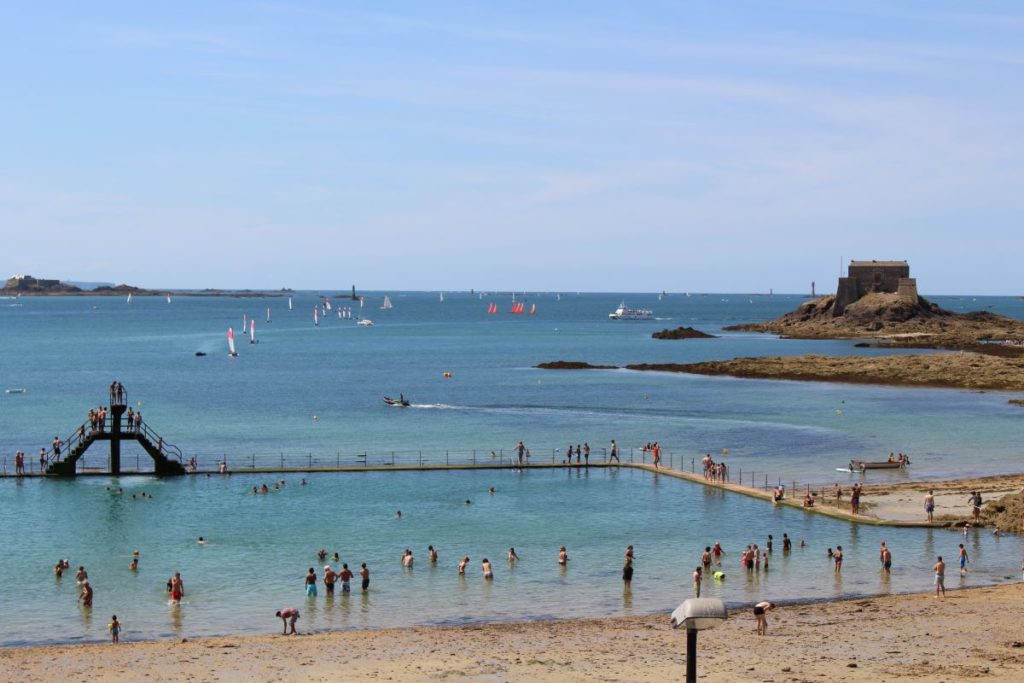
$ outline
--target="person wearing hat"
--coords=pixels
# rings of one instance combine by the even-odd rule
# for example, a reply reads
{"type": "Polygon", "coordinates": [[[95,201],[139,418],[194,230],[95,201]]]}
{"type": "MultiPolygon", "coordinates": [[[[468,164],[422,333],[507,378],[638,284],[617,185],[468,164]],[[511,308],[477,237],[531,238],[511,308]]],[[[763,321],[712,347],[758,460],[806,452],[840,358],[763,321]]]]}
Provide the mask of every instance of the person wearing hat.
{"type": "Polygon", "coordinates": [[[333,595],[335,590],[335,584],[337,580],[337,575],[330,565],[325,565],[324,567],[323,580],[327,595],[333,595]]]}

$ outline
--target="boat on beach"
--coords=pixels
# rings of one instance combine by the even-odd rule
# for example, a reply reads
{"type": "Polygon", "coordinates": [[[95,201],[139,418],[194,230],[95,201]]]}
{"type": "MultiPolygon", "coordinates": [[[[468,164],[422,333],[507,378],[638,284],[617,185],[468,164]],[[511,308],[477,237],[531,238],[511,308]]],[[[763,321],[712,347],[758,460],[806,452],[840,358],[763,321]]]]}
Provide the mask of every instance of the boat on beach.
{"type": "Polygon", "coordinates": [[[623,301],[615,311],[609,314],[609,318],[613,320],[653,320],[653,311],[649,309],[639,308],[634,309],[627,307],[623,301]]]}
{"type": "Polygon", "coordinates": [[[901,458],[896,460],[876,461],[851,460],[849,464],[848,468],[837,468],[837,471],[845,471],[857,473],[862,473],[867,470],[878,469],[905,469],[910,463],[909,458],[901,458]]]}

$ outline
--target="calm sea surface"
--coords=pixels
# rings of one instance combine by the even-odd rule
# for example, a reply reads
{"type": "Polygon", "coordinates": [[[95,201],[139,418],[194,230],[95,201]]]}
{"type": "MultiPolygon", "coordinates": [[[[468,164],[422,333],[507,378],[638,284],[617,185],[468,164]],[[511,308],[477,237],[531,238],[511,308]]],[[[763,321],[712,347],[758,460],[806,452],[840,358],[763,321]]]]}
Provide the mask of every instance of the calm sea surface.
{"type": "MultiPolygon", "coordinates": [[[[505,456],[523,438],[537,459],[558,459],[566,444],[588,441],[598,454],[614,437],[625,450],[658,439],[676,463],[728,448],[733,473],[804,483],[832,483],[850,457],[883,457],[893,450],[912,454],[912,474],[871,473],[870,481],[1020,472],[1024,414],[1004,393],[762,381],[620,371],[540,371],[535,364],[560,359],[606,364],[680,362],[771,354],[874,354],[847,341],[799,341],[730,332],[715,340],[652,341],[653,330],[687,324],[717,334],[724,325],[772,318],[799,305],[801,296],[628,295],[626,304],[654,308],[657,322],[613,322],[606,317],[624,297],[614,294],[528,295],[537,315],[510,315],[510,295],[479,295],[389,292],[394,309],[378,310],[384,293],[369,294],[363,314],[377,323],[368,329],[330,315],[313,327],[314,292],[288,299],[164,298],[29,298],[0,300],[0,388],[26,388],[25,394],[0,394],[0,466],[12,472],[15,449],[29,454],[76,429],[90,407],[106,402],[105,386],[119,378],[150,426],[206,467],[224,458],[234,465],[356,462],[360,452],[379,459],[469,457],[497,451],[505,456]],[[240,331],[243,314],[257,319],[257,345],[248,345],[240,331]],[[415,404],[408,410],[387,408],[380,397],[402,393],[415,404]],[[225,334],[235,326],[240,356],[228,358],[225,334]],[[492,300],[501,313],[486,314],[492,300]]],[[[730,602],[928,589],[934,553],[952,556],[963,537],[950,532],[859,528],[637,471],[502,471],[484,472],[313,474],[305,487],[291,474],[283,491],[257,497],[246,492],[273,477],[249,475],[172,480],[85,478],[74,481],[0,481],[0,520],[8,542],[0,571],[0,609],[13,616],[0,644],[102,639],[110,613],[117,613],[131,638],[271,631],[274,611],[290,603],[302,609],[305,630],[655,612],[670,609],[689,594],[689,575],[703,546],[719,539],[727,549],[727,580],[707,591],[730,602]],[[322,546],[352,565],[366,560],[374,574],[370,594],[306,601],[301,580],[322,546]],[[785,533],[808,544],[785,559],[777,551],[770,571],[749,580],[736,571],[738,547],[785,533]],[[59,556],[87,566],[97,594],[93,616],[76,606],[74,574],[55,581],[50,568],[59,556]],[[182,609],[167,607],[163,583],[174,570],[182,571],[189,594],[182,609]],[[623,548],[634,543],[638,558],[632,594],[624,597],[619,578],[623,548]],[[894,549],[896,568],[890,580],[878,572],[877,549],[882,538],[894,549]],[[841,579],[832,577],[824,550],[839,543],[849,558],[841,579]],[[493,584],[480,580],[479,560],[486,555],[496,566],[493,584]],[[559,545],[567,545],[572,560],[565,574],[554,563],[559,545]],[[398,559],[407,546],[418,558],[414,571],[402,571],[398,559]],[[472,558],[470,575],[458,580],[454,564],[465,554],[472,558]],[[433,570],[425,563],[427,543],[439,548],[442,562],[433,570]],[[514,544],[524,560],[512,571],[502,558],[514,544]],[[126,570],[133,549],[141,550],[141,572],[126,570]],[[130,498],[145,489],[154,499],[130,498]],[[106,488],[124,486],[123,497],[106,488]]],[[[1020,541],[981,534],[966,539],[973,558],[970,584],[1019,578],[1020,541]]],[[[935,297],[952,310],[989,310],[1024,318],[1024,301],[1010,298],[935,297]]],[[[133,445],[125,447],[125,464],[147,466],[148,457],[133,445]]],[[[101,467],[107,454],[99,443],[87,453],[85,465],[101,467]]]]}

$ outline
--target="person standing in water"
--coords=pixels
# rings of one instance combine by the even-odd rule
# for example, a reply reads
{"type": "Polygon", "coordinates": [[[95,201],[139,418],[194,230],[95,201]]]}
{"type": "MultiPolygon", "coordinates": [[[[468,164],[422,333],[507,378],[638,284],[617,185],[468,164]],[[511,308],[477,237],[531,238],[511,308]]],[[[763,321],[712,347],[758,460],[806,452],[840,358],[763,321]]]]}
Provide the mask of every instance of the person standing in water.
{"type": "Polygon", "coordinates": [[[566,549],[565,545],[560,548],[558,559],[558,564],[562,566],[566,566],[569,558],[568,558],[566,549]]]}
{"type": "Polygon", "coordinates": [[[700,598],[702,579],[702,568],[698,565],[693,573],[692,578],[695,595],[696,598],[700,598]]]}
{"type": "Polygon", "coordinates": [[[81,592],[79,596],[79,600],[84,607],[92,607],[93,599],[93,590],[88,580],[84,580],[81,584],[81,592]]]}
{"type": "Polygon", "coordinates": [[[630,590],[634,570],[632,556],[627,555],[625,559],[622,574],[622,578],[625,590],[630,590]]]}
{"type": "Polygon", "coordinates": [[[317,577],[314,568],[310,567],[304,580],[305,586],[305,590],[307,597],[317,597],[318,593],[317,588],[317,577]]]}
{"type": "Polygon", "coordinates": [[[944,577],[945,567],[942,556],[937,556],[937,561],[933,568],[935,573],[934,577],[935,589],[935,597],[938,598],[941,590],[941,596],[945,597],[944,577]]]}
{"type": "Polygon", "coordinates": [[[171,603],[176,605],[181,603],[184,593],[183,583],[179,572],[175,572],[174,576],[170,580],[171,603]]]}
{"type": "Polygon", "coordinates": [[[460,562],[458,566],[458,573],[460,576],[465,575],[465,571],[470,559],[467,555],[460,562]]]}
{"type": "Polygon", "coordinates": [[[367,591],[370,584],[370,573],[365,563],[361,564],[360,574],[362,581],[362,589],[364,592],[367,591]]]}
{"type": "Polygon", "coordinates": [[[519,558],[516,552],[514,547],[510,547],[507,554],[507,557],[509,564],[517,562],[519,558]]]}
{"type": "Polygon", "coordinates": [[[487,558],[483,558],[481,566],[484,579],[493,579],[493,573],[491,564],[487,558]]]}
{"type": "Polygon", "coordinates": [[[119,634],[121,630],[121,625],[117,618],[116,614],[112,616],[112,621],[108,625],[108,629],[111,635],[112,643],[115,644],[119,643],[119,634]]]}

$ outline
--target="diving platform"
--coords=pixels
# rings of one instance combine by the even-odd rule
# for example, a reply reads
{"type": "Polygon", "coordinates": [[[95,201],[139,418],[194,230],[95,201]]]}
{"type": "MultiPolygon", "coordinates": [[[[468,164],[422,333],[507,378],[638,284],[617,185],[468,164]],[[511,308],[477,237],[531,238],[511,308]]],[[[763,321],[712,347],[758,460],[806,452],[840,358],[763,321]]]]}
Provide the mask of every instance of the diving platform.
{"type": "Polygon", "coordinates": [[[103,419],[81,425],[69,438],[57,445],[52,446],[46,454],[46,475],[72,477],[78,475],[78,462],[89,448],[98,441],[109,441],[109,458],[106,474],[121,475],[121,445],[123,441],[136,441],[154,461],[153,473],[159,476],[174,476],[187,474],[182,461],[182,454],[179,448],[166,442],[142,420],[140,414],[136,420],[134,414],[128,412],[127,394],[120,385],[111,387],[109,411],[103,419]],[[127,413],[129,420],[125,420],[127,413]]]}

